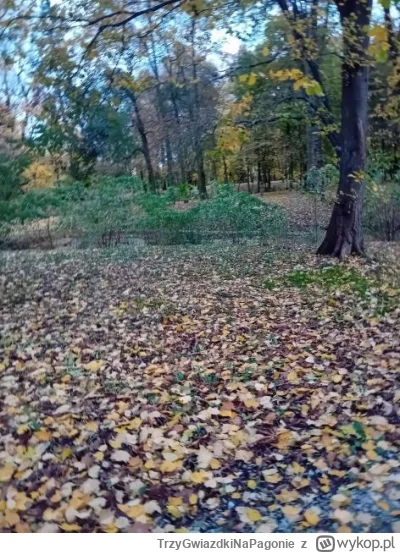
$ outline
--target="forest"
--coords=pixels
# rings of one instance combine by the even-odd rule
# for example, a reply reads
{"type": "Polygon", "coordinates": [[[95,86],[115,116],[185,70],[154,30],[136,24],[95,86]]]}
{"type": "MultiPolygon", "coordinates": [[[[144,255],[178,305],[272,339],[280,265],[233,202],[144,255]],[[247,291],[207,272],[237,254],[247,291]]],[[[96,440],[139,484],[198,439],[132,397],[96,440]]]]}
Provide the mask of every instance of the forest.
{"type": "Polygon", "coordinates": [[[400,0],[0,0],[0,440],[0,532],[400,532],[399,442],[400,212],[400,0]]]}
{"type": "MultiPolygon", "coordinates": [[[[178,199],[206,199],[209,185],[232,184],[258,194],[271,190],[275,181],[287,188],[301,188],[322,197],[329,196],[335,209],[318,252],[344,258],[351,253],[364,254],[363,221],[371,235],[394,241],[400,233],[399,194],[399,116],[399,36],[397,2],[352,2],[222,1],[130,2],[75,2],[71,4],[48,2],[5,2],[1,14],[1,211],[4,235],[13,221],[58,214],[60,197],[70,194],[78,182],[86,189],[115,178],[115,198],[122,177],[135,177],[130,186],[153,195],[167,192],[178,199]],[[38,196],[30,190],[57,189],[38,196]],[[235,54],[226,53],[234,44],[235,54]]],[[[133,229],[130,213],[118,213],[111,232],[118,233],[122,218],[133,229]]],[[[181,225],[171,217],[170,225],[181,225]]]]}

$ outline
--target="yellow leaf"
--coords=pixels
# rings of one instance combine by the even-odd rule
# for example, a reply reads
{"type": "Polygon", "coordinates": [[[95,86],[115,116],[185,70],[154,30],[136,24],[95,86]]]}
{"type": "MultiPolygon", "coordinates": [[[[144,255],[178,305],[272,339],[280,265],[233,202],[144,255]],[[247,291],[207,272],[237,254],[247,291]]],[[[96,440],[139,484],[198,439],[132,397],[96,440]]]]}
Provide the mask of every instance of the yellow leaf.
{"type": "Polygon", "coordinates": [[[291,505],[287,505],[282,508],[282,511],[286,517],[296,517],[300,512],[300,507],[290,506],[291,505]]]}
{"type": "Polygon", "coordinates": [[[248,78],[247,84],[251,87],[252,85],[253,87],[256,82],[256,75],[255,73],[251,73],[248,78]]]}
{"type": "Polygon", "coordinates": [[[380,501],[376,503],[378,504],[377,505],[382,508],[381,509],[385,511],[389,511],[390,508],[388,503],[384,501],[380,501]]]}
{"type": "Polygon", "coordinates": [[[17,433],[18,435],[22,435],[26,432],[30,430],[29,429],[28,425],[24,424],[22,425],[20,425],[17,429],[17,433]]]}
{"type": "Polygon", "coordinates": [[[31,531],[28,525],[26,524],[21,523],[17,523],[15,526],[15,532],[20,533],[31,533],[31,531]]]}
{"type": "Polygon", "coordinates": [[[84,368],[89,371],[93,372],[97,372],[104,364],[104,361],[100,360],[94,360],[84,365],[84,368]]]}
{"type": "Polygon", "coordinates": [[[348,526],[342,525],[337,528],[337,533],[352,533],[352,531],[350,527],[348,526]]]}
{"type": "Polygon", "coordinates": [[[259,403],[256,399],[252,398],[253,399],[248,399],[244,401],[245,406],[248,408],[255,408],[259,407],[259,403]]]}
{"type": "Polygon", "coordinates": [[[236,415],[236,413],[231,410],[221,409],[220,411],[220,415],[223,417],[227,417],[234,418],[236,415]]]}
{"type": "Polygon", "coordinates": [[[161,472],[167,473],[169,472],[173,472],[179,468],[181,467],[181,462],[177,461],[174,461],[164,460],[161,464],[160,468],[161,472]]]}
{"type": "Polygon", "coordinates": [[[88,421],[90,422],[86,423],[86,429],[92,432],[94,432],[98,430],[98,425],[97,423],[93,421],[88,421]]]}
{"type": "Polygon", "coordinates": [[[189,498],[189,503],[192,505],[196,505],[198,501],[198,498],[196,494],[191,494],[189,498]]]}
{"type": "Polygon", "coordinates": [[[210,467],[214,470],[220,468],[221,466],[221,464],[219,460],[217,459],[212,459],[210,463],[210,467]]]}
{"type": "Polygon", "coordinates": [[[287,380],[290,382],[294,382],[298,380],[298,376],[296,371],[292,370],[294,371],[289,372],[287,376],[287,380]]]}
{"type": "Polygon", "coordinates": [[[15,509],[18,511],[23,511],[27,510],[26,502],[28,501],[28,498],[24,492],[18,492],[14,497],[15,505],[15,509]]]}
{"type": "Polygon", "coordinates": [[[190,475],[190,480],[194,483],[198,484],[202,484],[203,483],[209,479],[209,474],[203,470],[201,470],[196,472],[192,472],[190,475]]]}
{"type": "Polygon", "coordinates": [[[130,505],[118,504],[118,508],[129,517],[133,519],[146,515],[144,507],[141,505],[130,505]]]}
{"type": "Polygon", "coordinates": [[[67,532],[78,532],[82,529],[81,528],[78,524],[74,523],[73,524],[67,523],[62,523],[60,526],[60,528],[67,532]]]}
{"type": "Polygon", "coordinates": [[[142,420],[138,417],[133,419],[132,419],[127,426],[128,429],[132,430],[136,430],[141,426],[142,422],[142,420]]]}
{"type": "Polygon", "coordinates": [[[282,479],[279,473],[278,472],[270,473],[272,474],[268,473],[270,471],[264,471],[263,474],[265,481],[269,483],[277,483],[281,481],[282,479]]]}
{"type": "Polygon", "coordinates": [[[11,478],[14,472],[14,467],[10,464],[6,464],[4,467],[0,468],[0,482],[8,482],[11,478]]]}
{"type": "Polygon", "coordinates": [[[312,526],[316,526],[319,523],[320,519],[319,515],[310,509],[309,508],[306,512],[305,510],[304,516],[305,520],[312,526]]]}
{"type": "Polygon", "coordinates": [[[169,503],[170,504],[176,506],[180,506],[182,503],[182,498],[180,497],[171,497],[168,499],[169,503]]]}
{"type": "Polygon", "coordinates": [[[343,375],[338,374],[334,374],[332,377],[332,381],[335,383],[340,383],[342,381],[343,377],[343,375]]]}
{"type": "Polygon", "coordinates": [[[50,497],[50,501],[53,503],[58,503],[62,500],[62,496],[59,490],[58,490],[50,497]]]}
{"type": "Polygon", "coordinates": [[[250,521],[255,522],[257,522],[261,520],[262,519],[262,515],[261,514],[258,510],[250,508],[248,508],[247,511],[247,515],[250,521]]]}
{"type": "Polygon", "coordinates": [[[307,78],[304,77],[294,82],[293,87],[294,90],[296,91],[302,89],[300,88],[305,88],[306,85],[308,81],[307,78]]]}
{"type": "Polygon", "coordinates": [[[44,430],[40,430],[34,433],[35,437],[39,439],[41,441],[50,441],[52,436],[51,435],[48,431],[44,430]]]}
{"type": "Polygon", "coordinates": [[[167,505],[167,510],[169,514],[176,518],[177,518],[181,517],[181,513],[177,506],[171,505],[167,505]]]}
{"type": "Polygon", "coordinates": [[[278,440],[277,447],[280,449],[288,449],[291,444],[293,439],[293,435],[291,431],[290,430],[286,430],[281,432],[278,436],[278,440]]]}
{"type": "Polygon", "coordinates": [[[6,521],[10,526],[14,526],[20,522],[20,519],[18,514],[14,511],[9,510],[7,509],[5,513],[4,517],[6,521]]]}
{"type": "Polygon", "coordinates": [[[257,485],[256,481],[252,480],[250,480],[247,482],[247,486],[251,489],[256,489],[257,485]]]}
{"type": "Polygon", "coordinates": [[[377,453],[373,450],[368,450],[366,453],[366,457],[367,455],[368,459],[373,460],[373,461],[378,459],[379,457],[377,453]]]}
{"type": "Polygon", "coordinates": [[[297,500],[299,496],[298,492],[295,490],[291,490],[283,489],[280,494],[277,495],[277,497],[281,503],[289,503],[297,500]]]}
{"type": "Polygon", "coordinates": [[[296,474],[302,474],[306,471],[305,470],[300,464],[295,461],[295,462],[292,463],[291,468],[293,473],[296,474]]]}

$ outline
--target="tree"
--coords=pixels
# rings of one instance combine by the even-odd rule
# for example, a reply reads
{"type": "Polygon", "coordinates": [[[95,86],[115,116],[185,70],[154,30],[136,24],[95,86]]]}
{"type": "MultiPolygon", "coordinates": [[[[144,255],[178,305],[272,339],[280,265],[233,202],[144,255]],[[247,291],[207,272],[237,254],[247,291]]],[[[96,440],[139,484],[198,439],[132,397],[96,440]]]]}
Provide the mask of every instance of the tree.
{"type": "Polygon", "coordinates": [[[337,1],[343,31],[344,55],[342,70],[342,93],[340,179],[338,193],[325,238],[318,250],[318,254],[335,256],[343,258],[352,253],[364,255],[364,248],[362,226],[362,212],[366,163],[366,156],[369,82],[369,62],[367,53],[370,39],[369,32],[371,18],[372,0],[349,0],[345,2],[337,1]]]}

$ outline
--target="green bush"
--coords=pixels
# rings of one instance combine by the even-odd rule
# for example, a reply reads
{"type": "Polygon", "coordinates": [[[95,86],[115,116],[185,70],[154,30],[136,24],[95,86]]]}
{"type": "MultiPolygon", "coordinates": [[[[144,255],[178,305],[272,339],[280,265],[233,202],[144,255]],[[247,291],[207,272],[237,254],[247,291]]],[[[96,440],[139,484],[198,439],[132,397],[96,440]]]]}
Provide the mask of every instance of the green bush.
{"type": "Polygon", "coordinates": [[[214,197],[199,204],[191,210],[191,221],[193,228],[218,235],[239,235],[247,237],[256,236],[272,236],[281,235],[286,227],[286,220],[284,210],[277,205],[269,204],[245,192],[241,193],[234,192],[229,188],[222,188],[214,197]]]}
{"type": "Polygon", "coordinates": [[[152,232],[154,240],[158,239],[163,242],[174,243],[195,243],[216,238],[232,238],[260,236],[264,237],[281,235],[286,229],[286,219],[284,211],[278,206],[269,204],[247,193],[235,193],[231,187],[226,186],[213,190],[214,196],[185,211],[176,211],[170,208],[169,199],[163,196],[145,195],[141,196],[138,202],[146,214],[139,222],[139,226],[143,231],[152,232]]]}
{"type": "Polygon", "coordinates": [[[105,178],[91,184],[74,181],[67,183],[61,183],[54,188],[31,190],[21,193],[9,201],[0,202],[0,220],[11,222],[16,221],[24,222],[30,220],[52,216],[64,216],[68,218],[73,218],[76,223],[78,217],[84,225],[85,219],[101,219],[101,211],[108,213],[115,211],[115,218],[119,217],[121,205],[131,201],[134,194],[138,193],[142,186],[141,181],[134,177],[119,177],[117,178],[105,178]]]}
{"type": "Polygon", "coordinates": [[[140,217],[140,210],[134,202],[135,194],[136,184],[125,180],[109,179],[115,181],[100,184],[87,188],[81,201],[70,202],[67,209],[63,211],[60,225],[66,231],[77,236],[85,235],[88,243],[103,246],[117,245],[123,240],[124,236],[134,230],[140,217]]]}
{"type": "Polygon", "coordinates": [[[324,198],[328,192],[336,193],[339,180],[339,171],[337,167],[330,164],[328,164],[320,168],[313,167],[305,174],[305,186],[308,191],[321,197],[324,198]]]}
{"type": "Polygon", "coordinates": [[[90,185],[92,187],[101,189],[108,188],[114,191],[118,190],[122,191],[122,190],[134,192],[140,192],[144,191],[144,187],[143,183],[139,178],[132,176],[121,176],[117,177],[101,177],[103,178],[96,177],[92,178],[90,185]]]}
{"type": "Polygon", "coordinates": [[[286,220],[284,210],[278,206],[268,204],[247,193],[237,193],[228,185],[212,187],[211,197],[184,211],[172,208],[178,196],[185,198],[190,189],[186,185],[179,189],[171,189],[160,195],[143,192],[142,182],[132,177],[120,177],[118,178],[105,178],[90,184],[75,182],[61,184],[51,189],[31,190],[19,195],[11,201],[0,203],[0,215],[5,223],[16,221],[23,223],[30,220],[57,216],[57,226],[61,233],[74,236],[82,236],[84,244],[115,245],[121,242],[127,235],[134,234],[145,239],[148,243],[162,243],[166,244],[195,243],[215,239],[229,238],[235,241],[241,237],[268,237],[280,235],[286,230],[286,220]]]}
{"type": "Polygon", "coordinates": [[[400,174],[399,172],[391,183],[379,181],[378,175],[374,175],[376,180],[369,182],[367,186],[364,211],[363,216],[365,229],[373,236],[381,240],[392,241],[396,240],[400,234],[400,174]]]}
{"type": "Polygon", "coordinates": [[[22,173],[30,165],[30,157],[26,154],[21,154],[13,156],[9,156],[0,152],[0,202],[7,202],[9,201],[18,194],[23,183],[22,173]]]}

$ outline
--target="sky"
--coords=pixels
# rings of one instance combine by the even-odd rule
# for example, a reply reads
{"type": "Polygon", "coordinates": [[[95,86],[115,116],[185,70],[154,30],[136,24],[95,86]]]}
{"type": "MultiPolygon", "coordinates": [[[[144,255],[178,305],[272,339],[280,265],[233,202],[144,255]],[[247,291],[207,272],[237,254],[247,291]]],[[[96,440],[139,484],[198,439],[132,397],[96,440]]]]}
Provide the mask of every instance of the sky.
{"type": "Polygon", "coordinates": [[[230,54],[232,55],[237,54],[239,50],[243,43],[239,38],[230,34],[226,31],[222,29],[214,29],[211,34],[212,40],[216,42],[221,42],[221,49],[223,53],[230,54]]]}

